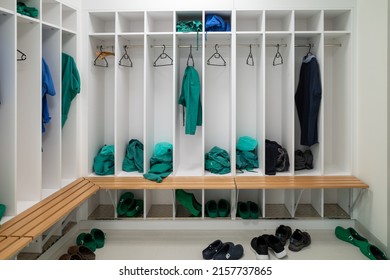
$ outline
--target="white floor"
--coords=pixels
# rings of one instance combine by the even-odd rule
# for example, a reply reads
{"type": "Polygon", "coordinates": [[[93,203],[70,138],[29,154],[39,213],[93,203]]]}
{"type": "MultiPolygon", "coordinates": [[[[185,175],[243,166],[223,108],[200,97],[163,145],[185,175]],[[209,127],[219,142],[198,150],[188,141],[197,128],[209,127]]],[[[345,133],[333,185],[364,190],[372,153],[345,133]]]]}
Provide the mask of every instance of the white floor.
{"type": "MultiPolygon", "coordinates": [[[[96,259],[101,260],[202,260],[202,250],[218,238],[224,242],[230,241],[236,244],[241,244],[244,248],[243,260],[256,260],[255,256],[250,247],[250,242],[252,238],[265,233],[274,234],[274,232],[268,231],[253,231],[249,230],[243,231],[238,230],[222,231],[200,231],[166,230],[162,231],[150,230],[107,230],[105,246],[95,251],[96,259]]],[[[333,230],[311,230],[307,232],[310,234],[312,241],[311,245],[298,252],[289,251],[287,247],[287,256],[282,260],[368,260],[357,247],[336,238],[333,230]]],[[[53,259],[58,259],[62,254],[66,253],[68,247],[75,244],[78,233],[72,237],[70,241],[53,254],[53,259]]],[[[271,260],[276,258],[270,249],[269,255],[271,260]]]]}

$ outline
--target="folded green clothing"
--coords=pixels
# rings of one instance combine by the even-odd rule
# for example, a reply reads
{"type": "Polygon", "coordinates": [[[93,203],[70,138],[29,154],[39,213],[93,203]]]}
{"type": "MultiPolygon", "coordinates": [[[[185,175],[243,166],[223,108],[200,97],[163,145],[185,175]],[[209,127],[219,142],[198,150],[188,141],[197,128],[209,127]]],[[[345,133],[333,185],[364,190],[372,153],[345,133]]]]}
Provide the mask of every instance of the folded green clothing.
{"type": "Polygon", "coordinates": [[[198,20],[195,20],[191,21],[179,21],[176,26],[177,32],[198,32],[202,31],[202,22],[198,20]]]}
{"type": "Polygon", "coordinates": [[[167,177],[173,170],[173,165],[172,161],[173,155],[173,147],[171,143],[162,142],[155,145],[154,156],[150,160],[150,169],[147,173],[143,175],[145,179],[161,183],[163,179],[167,177]]]}
{"type": "Polygon", "coordinates": [[[122,164],[122,169],[125,171],[130,172],[137,171],[141,173],[143,172],[143,167],[144,163],[143,152],[144,148],[142,143],[139,140],[135,139],[131,139],[127,147],[125,157],[122,164]]]}
{"type": "Polygon", "coordinates": [[[22,2],[17,2],[17,12],[23,15],[29,16],[35,18],[37,18],[39,13],[37,8],[31,7],[26,6],[26,4],[22,2]]]}
{"type": "Polygon", "coordinates": [[[99,151],[97,155],[94,160],[93,167],[94,172],[98,175],[112,175],[115,173],[114,166],[115,168],[114,155],[114,146],[112,145],[104,145],[99,151]]]}
{"type": "Polygon", "coordinates": [[[206,154],[205,159],[205,169],[215,174],[225,174],[230,173],[230,157],[227,151],[215,146],[206,154]]]}

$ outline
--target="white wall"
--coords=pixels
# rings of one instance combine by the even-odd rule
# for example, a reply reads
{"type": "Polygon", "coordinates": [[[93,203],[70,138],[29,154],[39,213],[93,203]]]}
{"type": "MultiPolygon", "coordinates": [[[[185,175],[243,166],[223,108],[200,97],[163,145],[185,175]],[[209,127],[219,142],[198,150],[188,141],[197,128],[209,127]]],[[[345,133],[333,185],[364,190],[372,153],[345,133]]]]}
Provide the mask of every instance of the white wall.
{"type": "MultiPolygon", "coordinates": [[[[387,17],[388,25],[388,58],[390,55],[390,5],[388,5],[388,19],[387,17]]],[[[390,218],[390,208],[389,204],[390,200],[390,182],[389,179],[387,183],[388,189],[388,197],[387,216],[389,220],[390,218]]],[[[390,253],[390,222],[388,224],[387,235],[388,243],[387,254],[389,257],[390,253]]],[[[389,111],[387,113],[387,122],[388,134],[387,138],[388,140],[390,136],[390,121],[389,123],[390,118],[389,111]]],[[[390,94],[390,63],[388,63],[388,97],[390,94]]],[[[389,165],[390,159],[390,153],[388,152],[388,159],[387,157],[388,164],[387,166],[388,170],[387,174],[390,174],[390,163],[389,165]]],[[[387,108],[389,108],[390,106],[390,98],[388,98],[388,103],[387,108]]],[[[388,151],[390,150],[390,143],[387,139],[388,143],[388,151]]]]}
{"type": "Polygon", "coordinates": [[[388,247],[388,231],[389,225],[388,204],[389,200],[388,189],[388,129],[387,106],[388,102],[387,93],[387,65],[388,57],[387,52],[388,37],[387,22],[388,0],[358,0],[357,23],[358,36],[357,41],[357,91],[358,97],[357,112],[358,124],[356,136],[356,175],[369,185],[369,189],[358,205],[356,218],[361,225],[370,232],[381,242],[388,247]]]}

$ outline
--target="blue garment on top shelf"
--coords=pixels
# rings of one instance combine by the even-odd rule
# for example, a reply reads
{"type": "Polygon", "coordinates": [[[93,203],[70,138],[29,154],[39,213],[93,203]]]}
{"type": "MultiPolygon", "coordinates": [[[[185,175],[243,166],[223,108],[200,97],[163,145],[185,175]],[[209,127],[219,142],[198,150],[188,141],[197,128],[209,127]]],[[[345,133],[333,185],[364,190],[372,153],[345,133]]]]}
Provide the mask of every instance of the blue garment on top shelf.
{"type": "Polygon", "coordinates": [[[207,14],[206,17],[205,27],[205,31],[231,31],[231,26],[229,21],[225,21],[222,17],[215,14],[207,14]]]}
{"type": "Polygon", "coordinates": [[[49,112],[49,108],[46,94],[53,96],[57,93],[56,92],[52,78],[49,67],[48,66],[44,59],[42,57],[42,133],[46,132],[45,131],[45,124],[49,123],[51,119],[49,112]]]}

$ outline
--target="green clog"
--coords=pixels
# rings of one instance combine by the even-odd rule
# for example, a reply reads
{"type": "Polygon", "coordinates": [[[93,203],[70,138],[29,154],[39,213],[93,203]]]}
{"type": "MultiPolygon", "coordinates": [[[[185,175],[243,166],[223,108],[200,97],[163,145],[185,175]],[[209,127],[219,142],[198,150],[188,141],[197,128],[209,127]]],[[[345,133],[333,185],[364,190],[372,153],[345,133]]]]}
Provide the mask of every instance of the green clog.
{"type": "Polygon", "coordinates": [[[360,250],[363,254],[364,255],[371,260],[388,260],[388,259],[384,252],[383,252],[377,247],[368,243],[366,243],[365,246],[360,247],[360,250]]]}
{"type": "Polygon", "coordinates": [[[257,204],[251,201],[248,201],[247,204],[251,220],[252,219],[258,219],[259,215],[259,208],[257,204]]]}
{"type": "Polygon", "coordinates": [[[83,233],[79,234],[76,240],[77,245],[83,245],[87,247],[94,252],[95,251],[97,246],[96,242],[93,237],[90,233],[83,233]]]}
{"type": "Polygon", "coordinates": [[[214,200],[209,200],[206,204],[205,206],[207,215],[212,218],[214,218],[218,216],[218,206],[216,201],[214,200]]]}
{"type": "Polygon", "coordinates": [[[135,202],[134,199],[134,194],[131,192],[126,192],[121,195],[121,196],[117,206],[117,212],[119,216],[124,216],[128,210],[132,207],[135,202]]]}
{"type": "Polygon", "coordinates": [[[243,219],[249,219],[250,217],[250,211],[249,211],[247,203],[242,202],[238,202],[237,207],[237,215],[243,219]]]}
{"type": "Polygon", "coordinates": [[[135,199],[134,198],[134,203],[132,205],[127,211],[125,214],[128,217],[134,217],[139,215],[143,213],[143,207],[144,205],[143,200],[135,199]]]}
{"type": "Polygon", "coordinates": [[[227,200],[223,199],[220,199],[218,202],[218,216],[221,217],[226,217],[229,213],[230,204],[227,200]]]}
{"type": "Polygon", "coordinates": [[[197,202],[195,197],[193,193],[188,193],[181,189],[177,189],[175,193],[176,193],[176,197],[179,203],[184,207],[194,216],[198,216],[201,214],[202,208],[201,204],[197,202]]]}
{"type": "Polygon", "coordinates": [[[365,248],[368,243],[368,240],[360,235],[356,230],[350,227],[346,229],[338,225],[335,229],[335,233],[336,237],[357,247],[361,248],[365,248]]]}
{"type": "Polygon", "coordinates": [[[102,230],[95,228],[94,227],[91,231],[91,234],[96,243],[96,248],[100,248],[104,247],[105,239],[105,234],[102,230]]]}

